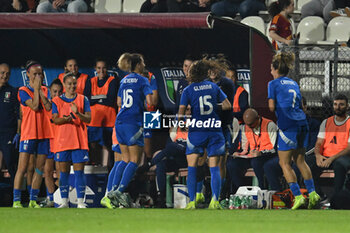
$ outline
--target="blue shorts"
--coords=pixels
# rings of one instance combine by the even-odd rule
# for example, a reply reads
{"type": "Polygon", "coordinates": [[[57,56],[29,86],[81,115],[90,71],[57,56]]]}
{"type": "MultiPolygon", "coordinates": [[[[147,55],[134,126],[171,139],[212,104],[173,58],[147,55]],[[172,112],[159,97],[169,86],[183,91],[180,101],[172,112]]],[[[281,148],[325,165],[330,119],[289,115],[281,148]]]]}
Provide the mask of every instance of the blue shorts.
{"type": "Polygon", "coordinates": [[[307,147],[309,135],[309,130],[308,125],[304,125],[302,126],[298,126],[290,128],[287,129],[282,131],[283,130],[279,129],[278,138],[278,150],[282,151],[286,151],[294,149],[305,148],[307,147]]]}
{"type": "Polygon", "coordinates": [[[41,154],[48,155],[49,153],[49,139],[31,139],[33,140],[28,140],[20,141],[19,152],[23,152],[31,154],[41,154]]]}
{"type": "Polygon", "coordinates": [[[144,129],[144,133],[143,134],[144,138],[152,138],[152,130],[150,129],[144,129]]]}
{"type": "Polygon", "coordinates": [[[112,146],[112,151],[116,152],[120,154],[121,154],[120,144],[119,146],[119,144],[115,144],[113,145],[112,146]]]}
{"type": "Polygon", "coordinates": [[[55,161],[62,162],[70,162],[70,161],[74,163],[81,163],[89,161],[89,159],[88,150],[82,150],[79,149],[75,150],[70,150],[58,152],[55,155],[55,161]]]}
{"type": "Polygon", "coordinates": [[[54,159],[55,157],[55,153],[54,153],[50,151],[48,155],[47,154],[47,159],[54,159]]]}
{"type": "Polygon", "coordinates": [[[116,133],[117,139],[120,144],[130,146],[135,145],[144,146],[143,129],[141,126],[139,126],[128,124],[117,124],[116,127],[116,133]]]}
{"type": "Polygon", "coordinates": [[[226,154],[225,153],[225,139],[222,132],[212,132],[208,131],[210,132],[189,132],[188,137],[187,143],[186,154],[193,154],[193,153],[202,155],[204,153],[204,149],[208,150],[207,151],[208,157],[222,155],[226,154]]]}
{"type": "Polygon", "coordinates": [[[102,146],[110,146],[112,143],[112,136],[113,128],[111,127],[92,127],[88,126],[88,142],[96,142],[102,146]]]}

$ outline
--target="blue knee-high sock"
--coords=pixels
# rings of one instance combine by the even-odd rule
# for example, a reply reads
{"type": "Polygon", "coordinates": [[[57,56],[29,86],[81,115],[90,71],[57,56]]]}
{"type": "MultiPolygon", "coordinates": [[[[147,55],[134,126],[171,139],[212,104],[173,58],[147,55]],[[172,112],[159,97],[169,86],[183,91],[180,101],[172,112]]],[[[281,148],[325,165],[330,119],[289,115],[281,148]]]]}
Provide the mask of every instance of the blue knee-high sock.
{"type": "Polygon", "coordinates": [[[53,201],[53,193],[50,193],[46,187],[47,198],[48,197],[50,201],[53,201]]]}
{"type": "Polygon", "coordinates": [[[158,189],[159,192],[162,197],[165,197],[166,189],[166,168],[165,161],[163,160],[159,162],[158,162],[156,166],[156,178],[158,189]]]}
{"type": "Polygon", "coordinates": [[[77,198],[84,198],[85,194],[86,184],[85,180],[84,171],[82,170],[77,170],[79,171],[74,171],[75,177],[75,185],[77,194],[77,198]]]}
{"type": "Polygon", "coordinates": [[[217,165],[217,167],[210,167],[211,179],[212,199],[213,198],[216,202],[218,199],[220,194],[221,184],[220,169],[217,165]]]}
{"type": "Polygon", "coordinates": [[[300,188],[298,184],[294,182],[290,183],[289,184],[290,188],[294,196],[298,196],[301,195],[300,188]]]}
{"type": "Polygon", "coordinates": [[[69,190],[69,173],[67,172],[60,172],[59,189],[60,189],[61,197],[62,198],[68,198],[69,190]]]}
{"type": "Polygon", "coordinates": [[[38,189],[33,189],[32,187],[30,194],[30,200],[32,201],[36,201],[40,190],[38,189]]]}
{"type": "Polygon", "coordinates": [[[28,193],[31,193],[32,186],[31,185],[27,185],[27,189],[28,193]]]}
{"type": "Polygon", "coordinates": [[[122,178],[120,182],[120,184],[117,191],[124,192],[127,187],[129,184],[129,183],[133,177],[139,165],[133,162],[129,162],[124,171],[122,178]]]}
{"type": "Polygon", "coordinates": [[[201,193],[202,192],[203,184],[203,180],[199,181],[196,183],[196,193],[201,193]]]}
{"type": "Polygon", "coordinates": [[[108,192],[111,191],[112,187],[113,181],[117,167],[120,161],[116,161],[114,164],[114,165],[108,177],[107,186],[107,190],[108,192]]]}
{"type": "Polygon", "coordinates": [[[21,190],[19,189],[14,189],[13,192],[13,199],[14,203],[16,201],[21,201],[21,190]]]}
{"type": "Polygon", "coordinates": [[[118,189],[117,188],[119,185],[123,175],[125,169],[127,165],[128,164],[124,161],[120,161],[116,169],[114,177],[112,183],[112,190],[118,189]]]}
{"type": "Polygon", "coordinates": [[[190,167],[189,165],[188,170],[187,185],[189,197],[190,197],[190,201],[194,201],[195,200],[196,188],[196,179],[197,167],[190,167]]]}
{"type": "Polygon", "coordinates": [[[313,178],[312,180],[312,178],[308,180],[304,180],[304,183],[308,191],[308,193],[310,193],[316,190],[315,189],[313,178]]]}

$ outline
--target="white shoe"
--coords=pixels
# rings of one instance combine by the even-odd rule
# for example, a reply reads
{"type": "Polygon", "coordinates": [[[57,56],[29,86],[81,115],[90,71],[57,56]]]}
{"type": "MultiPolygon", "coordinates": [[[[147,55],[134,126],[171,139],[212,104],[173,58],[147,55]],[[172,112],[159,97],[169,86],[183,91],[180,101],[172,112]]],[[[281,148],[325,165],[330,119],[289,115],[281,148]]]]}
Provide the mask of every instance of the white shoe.
{"type": "Polygon", "coordinates": [[[87,205],[84,203],[78,203],[77,208],[87,208],[87,205]]]}
{"type": "Polygon", "coordinates": [[[69,208],[69,204],[67,203],[63,203],[58,207],[56,208],[69,208]]]}

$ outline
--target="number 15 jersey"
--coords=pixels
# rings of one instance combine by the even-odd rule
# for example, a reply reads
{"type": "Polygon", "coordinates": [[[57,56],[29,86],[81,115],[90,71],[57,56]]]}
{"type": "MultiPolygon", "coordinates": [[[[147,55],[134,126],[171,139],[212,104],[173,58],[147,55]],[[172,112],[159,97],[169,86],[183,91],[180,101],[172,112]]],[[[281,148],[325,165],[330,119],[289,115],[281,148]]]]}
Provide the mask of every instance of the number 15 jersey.
{"type": "Polygon", "coordinates": [[[209,81],[204,81],[197,83],[193,83],[186,87],[183,92],[181,98],[180,104],[185,106],[190,105],[191,107],[191,121],[195,123],[189,126],[189,131],[221,131],[221,123],[219,127],[218,125],[214,123],[220,121],[218,114],[217,105],[218,103],[222,103],[227,97],[223,91],[215,84],[209,81]],[[205,121],[209,124],[204,124],[205,121]]]}
{"type": "Polygon", "coordinates": [[[145,98],[148,94],[152,94],[152,90],[148,81],[145,77],[135,73],[131,73],[122,79],[120,83],[120,87],[118,93],[118,97],[120,97],[122,101],[122,105],[120,110],[117,116],[116,124],[135,124],[141,127],[143,119],[144,102],[145,98]]]}
{"type": "Polygon", "coordinates": [[[284,130],[293,126],[300,125],[304,125],[304,121],[306,121],[306,116],[302,109],[301,102],[301,95],[299,87],[297,83],[291,79],[287,77],[280,77],[274,80],[273,80],[268,83],[268,99],[273,99],[275,102],[275,111],[277,118],[277,124],[280,129],[284,130]]]}

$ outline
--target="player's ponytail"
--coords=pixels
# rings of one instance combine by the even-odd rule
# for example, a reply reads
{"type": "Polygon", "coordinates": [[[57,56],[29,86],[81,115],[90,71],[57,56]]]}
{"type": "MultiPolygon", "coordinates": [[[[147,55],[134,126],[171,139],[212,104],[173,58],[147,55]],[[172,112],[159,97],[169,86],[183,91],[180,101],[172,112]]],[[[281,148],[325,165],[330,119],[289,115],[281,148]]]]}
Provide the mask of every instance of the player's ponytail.
{"type": "Polygon", "coordinates": [[[289,72],[290,69],[293,69],[295,58],[295,57],[294,53],[290,52],[279,52],[273,57],[272,64],[273,68],[277,70],[280,75],[286,76],[289,72]]]}
{"type": "Polygon", "coordinates": [[[210,61],[203,59],[201,60],[200,60],[193,62],[189,70],[189,79],[191,83],[196,82],[200,82],[204,80],[208,77],[208,72],[211,67],[210,61]]]}
{"type": "Polygon", "coordinates": [[[279,0],[271,3],[268,8],[268,11],[272,18],[278,14],[283,10],[288,7],[291,3],[292,0],[279,0]]]}

